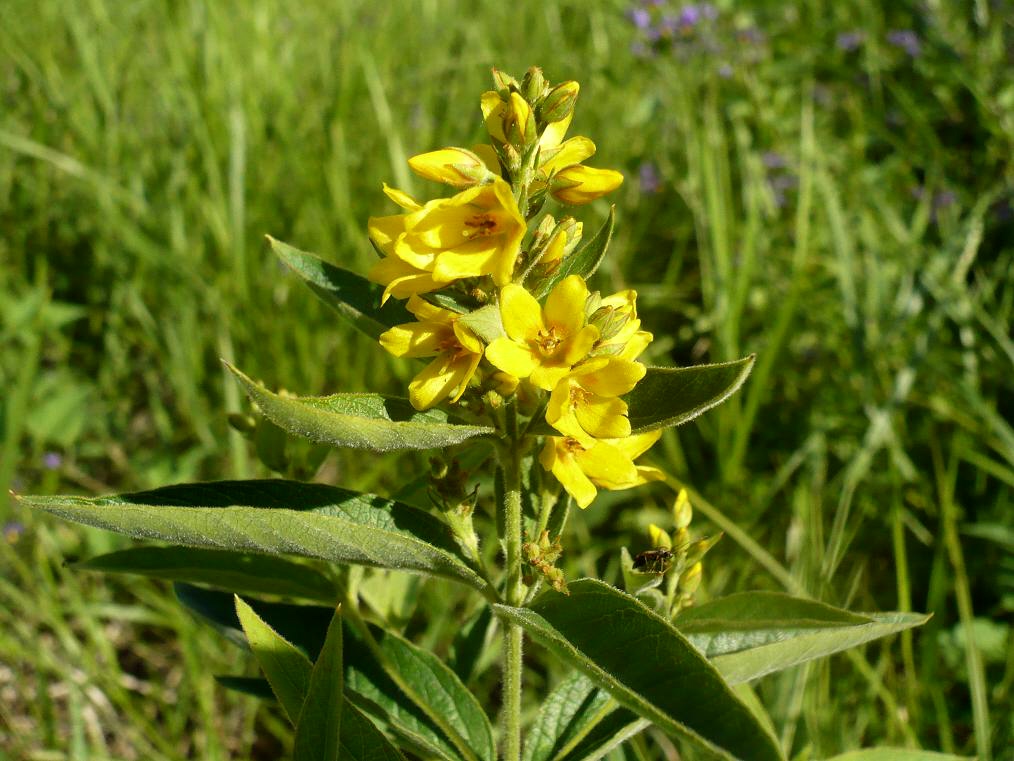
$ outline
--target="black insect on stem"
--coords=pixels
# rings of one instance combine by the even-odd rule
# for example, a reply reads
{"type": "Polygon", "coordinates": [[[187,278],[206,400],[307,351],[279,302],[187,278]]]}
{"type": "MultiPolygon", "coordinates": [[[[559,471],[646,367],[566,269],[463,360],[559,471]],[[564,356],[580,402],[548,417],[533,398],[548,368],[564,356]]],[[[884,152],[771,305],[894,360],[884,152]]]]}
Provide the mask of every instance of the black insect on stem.
{"type": "Polygon", "coordinates": [[[663,574],[668,570],[673,560],[674,554],[670,549],[662,548],[651,549],[640,553],[634,558],[632,566],[634,570],[642,573],[653,574],[663,574]]]}

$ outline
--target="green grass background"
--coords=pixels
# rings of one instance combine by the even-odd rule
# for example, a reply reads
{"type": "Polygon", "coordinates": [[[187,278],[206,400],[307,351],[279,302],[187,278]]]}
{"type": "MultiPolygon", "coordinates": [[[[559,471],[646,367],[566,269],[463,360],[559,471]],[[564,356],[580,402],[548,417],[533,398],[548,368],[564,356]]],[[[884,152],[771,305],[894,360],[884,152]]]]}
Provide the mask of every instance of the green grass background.
{"type": "MultiPolygon", "coordinates": [[[[763,588],[803,592],[852,609],[932,610],[934,619],[920,631],[762,681],[760,689],[786,747],[804,759],[880,742],[1009,759],[1012,742],[1014,547],[1014,222],[1010,157],[1014,146],[1014,12],[1003,2],[722,2],[707,45],[693,35],[679,36],[678,50],[645,57],[623,2],[307,1],[257,0],[6,0],[0,14],[0,487],[35,493],[118,491],[187,480],[267,475],[224,415],[246,408],[219,357],[276,387],[303,393],[402,389],[411,371],[350,330],[280,269],[261,241],[266,233],[361,271],[374,256],[364,236],[367,215],[390,212],[381,181],[430,197],[440,190],[409,174],[404,158],[416,152],[479,140],[478,98],[494,65],[517,74],[538,63],[551,80],[579,79],[583,90],[572,132],[596,140],[595,165],[622,169],[628,180],[615,195],[619,229],[598,287],[637,287],[656,362],[686,364],[759,354],[754,374],[735,400],[663,438],[655,458],[694,490],[698,532],[723,528],[728,536],[707,558],[704,594],[763,588]],[[916,31],[922,48],[914,58],[889,40],[902,28],[916,31]],[[838,35],[855,32],[863,44],[845,51],[838,35]]],[[[207,675],[250,668],[247,659],[185,616],[158,582],[77,573],[66,562],[124,545],[118,537],[0,507],[9,538],[0,549],[0,759],[272,759],[291,741],[274,711],[217,687],[207,675]]],[[[618,547],[645,548],[647,522],[661,519],[666,495],[648,491],[606,496],[573,523],[567,570],[617,580],[618,547]]],[[[339,452],[328,460],[321,477],[364,490],[397,488],[396,463],[339,452]]],[[[662,757],[666,745],[646,739],[628,758],[662,757]]],[[[590,225],[606,214],[601,201],[581,214],[590,225]]],[[[423,639],[440,650],[441,631],[424,631],[423,639]]],[[[425,460],[410,456],[399,465],[421,470],[425,460]]],[[[530,682],[550,677],[536,661],[530,682]]]]}

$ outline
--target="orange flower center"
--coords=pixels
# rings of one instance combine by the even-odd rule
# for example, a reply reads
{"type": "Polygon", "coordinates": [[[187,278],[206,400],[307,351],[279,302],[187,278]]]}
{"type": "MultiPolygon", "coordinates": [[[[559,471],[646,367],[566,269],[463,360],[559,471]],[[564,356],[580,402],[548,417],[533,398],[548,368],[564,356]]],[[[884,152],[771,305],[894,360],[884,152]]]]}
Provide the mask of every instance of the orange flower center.
{"type": "Polygon", "coordinates": [[[564,341],[565,337],[555,326],[549,328],[540,330],[536,339],[536,343],[540,351],[544,356],[548,356],[555,352],[559,345],[564,341]]]}
{"type": "Polygon", "coordinates": [[[578,440],[568,436],[563,438],[562,447],[567,454],[573,455],[577,455],[587,450],[578,440]]]}
{"type": "Polygon", "coordinates": [[[588,401],[590,394],[588,391],[577,385],[572,385],[570,389],[569,399],[572,406],[580,406],[588,401]]]}
{"type": "Polygon", "coordinates": [[[497,232],[498,224],[496,219],[490,213],[481,213],[473,216],[465,221],[466,230],[465,237],[483,237],[491,235],[497,232]]]}

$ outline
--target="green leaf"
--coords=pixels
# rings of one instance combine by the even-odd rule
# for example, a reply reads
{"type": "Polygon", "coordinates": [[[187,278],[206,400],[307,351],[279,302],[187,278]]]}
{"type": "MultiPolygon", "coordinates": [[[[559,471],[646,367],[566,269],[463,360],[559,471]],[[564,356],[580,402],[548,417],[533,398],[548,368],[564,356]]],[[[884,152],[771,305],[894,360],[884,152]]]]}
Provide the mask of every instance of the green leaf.
{"type": "Polygon", "coordinates": [[[201,583],[238,593],[260,593],[307,599],[329,603],[336,602],[338,593],[334,582],[318,570],[308,565],[277,557],[255,554],[184,547],[138,547],[99,556],[74,565],[78,569],[117,573],[127,573],[173,581],[201,583]]]}
{"type": "Polygon", "coordinates": [[[291,722],[295,724],[300,714],[311,679],[312,665],[308,658],[261,619],[252,608],[239,597],[235,596],[236,613],[241,623],[251,649],[280,704],[291,722]]]}
{"type": "Polygon", "coordinates": [[[911,613],[852,613],[822,603],[773,592],[749,592],[736,594],[685,610],[676,618],[675,625],[699,651],[709,658],[730,684],[738,684],[923,624],[930,616],[911,613]]]}
{"type": "Polygon", "coordinates": [[[323,302],[334,309],[360,331],[374,339],[394,325],[415,321],[413,317],[399,300],[391,299],[381,308],[382,287],[357,274],[326,262],[318,257],[267,236],[273,251],[293,272],[302,278],[323,302]]]}
{"type": "Polygon", "coordinates": [[[227,675],[215,675],[214,679],[223,687],[247,695],[265,700],[275,700],[275,696],[267,680],[259,677],[251,677],[227,675]]]}
{"type": "Polygon", "coordinates": [[[344,699],[342,639],[342,620],[339,607],[335,612],[329,625],[324,644],[313,666],[308,688],[296,726],[293,755],[293,761],[337,761],[340,757],[340,730],[344,699]]]}
{"type": "Polygon", "coordinates": [[[587,279],[595,272],[604,257],[612,235],[615,221],[615,207],[611,207],[609,215],[594,237],[589,240],[570,255],[564,258],[557,269],[544,279],[533,285],[533,295],[540,300],[551,292],[554,286],[567,277],[575,274],[587,279]]]}
{"type": "Polygon", "coordinates": [[[542,703],[536,720],[525,735],[523,761],[550,761],[564,754],[589,733],[616,706],[608,694],[601,690],[584,674],[577,672],[564,679],[542,703]]]}
{"type": "Polygon", "coordinates": [[[320,397],[298,397],[282,396],[269,391],[226,362],[250,398],[268,419],[289,432],[316,442],[336,446],[383,452],[413,449],[445,448],[479,436],[488,436],[495,433],[494,428],[451,422],[446,412],[439,410],[417,411],[404,399],[369,393],[343,393],[320,397]]]}
{"type": "Polygon", "coordinates": [[[351,761],[405,761],[404,757],[376,726],[354,705],[348,700],[344,704],[342,726],[340,759],[351,761]]]}
{"type": "Polygon", "coordinates": [[[491,634],[490,630],[493,619],[491,607],[483,604],[459,629],[451,645],[448,660],[450,666],[463,682],[468,683],[472,676],[491,634]]]}
{"type": "Polygon", "coordinates": [[[464,562],[447,527],[437,518],[418,509],[382,498],[325,485],[273,479],[249,481],[227,481],[170,486],[147,492],[92,498],[69,496],[24,497],[21,501],[28,507],[44,510],[66,519],[123,533],[137,538],[154,539],[178,544],[271,554],[289,554],[331,561],[407,570],[451,578],[483,591],[487,583],[464,562]]]}
{"type": "Polygon", "coordinates": [[[967,757],[921,750],[894,748],[873,748],[853,751],[828,759],[828,761],[975,761],[967,757]]]}
{"type": "Polygon", "coordinates": [[[456,674],[437,656],[392,633],[371,627],[372,635],[378,647],[377,655],[388,674],[398,685],[426,714],[438,726],[448,735],[464,758],[482,761],[494,761],[496,754],[491,725],[477,699],[464,685],[456,674]]]}
{"type": "Polygon", "coordinates": [[[558,756],[554,761],[597,761],[625,743],[629,739],[651,726],[651,722],[637,717],[629,710],[621,708],[610,713],[601,721],[593,726],[586,736],[571,750],[562,756],[558,756]]]}
{"type": "Polygon", "coordinates": [[[569,584],[570,596],[545,594],[528,609],[494,606],[500,616],[523,627],[528,634],[563,660],[588,676],[595,684],[610,693],[623,706],[652,722],[668,734],[690,740],[719,758],[758,761],[780,761],[783,757],[775,739],[767,732],[716,671],[671,624],[628,595],[595,579],[584,579],[569,584]]]}
{"type": "Polygon", "coordinates": [[[693,419],[724,401],[739,389],[749,375],[754,363],[754,354],[732,362],[677,368],[648,367],[646,374],[624,398],[629,406],[628,414],[633,434],[681,424],[693,419]]]}
{"type": "MultiPolygon", "coordinates": [[[[462,758],[441,731],[401,689],[384,669],[358,632],[346,625],[343,632],[345,697],[374,719],[382,723],[407,746],[417,751],[419,755],[449,761],[458,761],[462,758]]],[[[250,598],[248,602],[258,615],[282,636],[312,659],[316,658],[323,644],[331,613],[328,608],[264,602],[250,598]]],[[[182,584],[176,584],[176,595],[183,604],[214,627],[229,640],[242,646],[246,645],[230,596],[223,593],[182,584]]]]}

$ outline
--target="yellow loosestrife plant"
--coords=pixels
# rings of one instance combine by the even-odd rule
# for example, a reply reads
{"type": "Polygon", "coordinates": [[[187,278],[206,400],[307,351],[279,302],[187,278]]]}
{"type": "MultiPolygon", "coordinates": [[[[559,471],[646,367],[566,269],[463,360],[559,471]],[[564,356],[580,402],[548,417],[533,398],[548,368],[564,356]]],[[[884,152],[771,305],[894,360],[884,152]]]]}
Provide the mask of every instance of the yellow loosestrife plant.
{"type": "MultiPolygon", "coordinates": [[[[720,536],[691,537],[691,498],[660,462],[642,462],[666,428],[688,421],[728,398],[747,378],[754,358],[678,369],[644,362],[653,337],[640,323],[633,289],[603,296],[590,281],[610,245],[613,211],[592,237],[570,212],[618,190],[624,178],[615,170],[586,166],[596,147],[588,137],[568,136],[580,88],[573,80],[553,85],[534,67],[520,80],[494,70],[494,88],[477,99],[489,141],[475,146],[434,148],[408,159],[412,171],[453,191],[425,201],[384,185],[399,213],[369,218],[368,235],[379,257],[364,277],[270,238],[272,249],[318,296],[393,356],[417,362],[405,399],[366,392],[307,397],[272,392],[230,366],[258,415],[233,417],[266,465],[284,478],[187,484],[107,497],[25,497],[25,503],[67,519],[165,543],[94,557],[84,568],[158,576],[175,582],[180,603],[251,650],[264,679],[218,675],[225,687],[275,697],[294,731],[294,759],[434,758],[449,761],[593,759],[651,727],[703,757],[783,761],[786,754],[756,698],[747,703],[735,685],[920,624],[919,614],[856,614],[780,593],[762,592],[693,603],[703,577],[703,557],[720,536]],[[599,491],[646,486],[674,492],[671,526],[651,526],[641,553],[621,552],[617,583],[565,577],[570,505],[591,509],[599,491]],[[371,578],[396,589],[390,570],[422,574],[480,596],[477,614],[455,623],[452,666],[405,636],[404,623],[386,614],[371,578]],[[392,498],[306,481],[332,447],[364,450],[364,468],[377,453],[417,449],[434,452],[432,467],[392,498]],[[528,657],[560,659],[571,674],[546,695],[524,690],[524,639],[542,646],[528,657]],[[500,661],[499,685],[475,678],[475,668],[491,659],[500,661]],[[289,434],[311,442],[297,449],[289,434]]],[[[426,610],[432,624],[471,608],[448,599],[446,610],[426,610]]]]}

